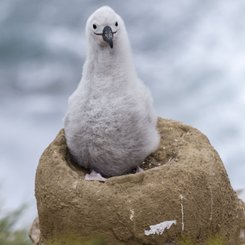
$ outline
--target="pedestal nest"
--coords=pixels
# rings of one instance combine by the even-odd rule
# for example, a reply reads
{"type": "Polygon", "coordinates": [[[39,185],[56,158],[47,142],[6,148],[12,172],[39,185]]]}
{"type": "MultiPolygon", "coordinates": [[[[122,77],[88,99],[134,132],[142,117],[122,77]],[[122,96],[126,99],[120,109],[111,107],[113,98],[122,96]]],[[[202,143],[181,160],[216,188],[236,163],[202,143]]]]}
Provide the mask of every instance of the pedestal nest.
{"type": "Polygon", "coordinates": [[[41,245],[46,245],[55,240],[64,240],[68,237],[75,237],[84,241],[98,237],[102,238],[107,245],[139,245],[146,244],[150,245],[179,244],[181,240],[191,241],[195,244],[205,244],[213,238],[221,240],[226,244],[239,244],[238,240],[240,229],[244,224],[244,204],[237,197],[231,186],[220,157],[210,144],[207,138],[196,129],[174,121],[159,119],[158,128],[161,135],[161,143],[158,150],[146,159],[142,165],[145,172],[109,178],[105,183],[94,181],[84,181],[86,170],[76,167],[72,162],[67,148],[63,129],[42,155],[36,174],[36,195],[41,235],[41,245]],[[166,227],[166,221],[170,221],[169,227],[166,227]]]}

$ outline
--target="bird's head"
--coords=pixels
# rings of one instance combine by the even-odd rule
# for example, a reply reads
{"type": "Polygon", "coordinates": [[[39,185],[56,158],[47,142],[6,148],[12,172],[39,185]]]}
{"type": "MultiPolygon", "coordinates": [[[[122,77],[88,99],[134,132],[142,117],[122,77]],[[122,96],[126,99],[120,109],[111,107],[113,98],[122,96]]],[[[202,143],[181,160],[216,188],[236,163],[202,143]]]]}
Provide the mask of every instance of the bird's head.
{"type": "Polygon", "coordinates": [[[116,41],[124,24],[122,19],[114,12],[114,10],[107,6],[104,6],[95,11],[89,18],[87,21],[86,28],[86,34],[89,39],[90,43],[94,48],[98,47],[114,49],[113,48],[116,41]]]}

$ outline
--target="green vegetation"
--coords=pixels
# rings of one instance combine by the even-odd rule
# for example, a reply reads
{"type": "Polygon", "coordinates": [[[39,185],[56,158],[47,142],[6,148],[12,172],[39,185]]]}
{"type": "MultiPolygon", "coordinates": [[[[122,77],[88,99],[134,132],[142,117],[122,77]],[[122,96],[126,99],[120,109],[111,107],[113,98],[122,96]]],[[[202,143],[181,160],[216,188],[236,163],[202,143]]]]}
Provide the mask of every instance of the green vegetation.
{"type": "Polygon", "coordinates": [[[32,244],[29,239],[27,233],[28,235],[27,229],[15,229],[15,227],[19,219],[22,215],[25,208],[26,207],[22,207],[4,216],[0,213],[1,216],[0,221],[0,245],[30,245],[32,244]]]}
{"type": "MultiPolygon", "coordinates": [[[[219,236],[215,236],[215,237],[208,239],[205,243],[205,245],[224,245],[226,244],[223,239],[222,240],[219,236]]],[[[195,245],[197,244],[193,242],[189,239],[183,238],[177,243],[180,245],[195,245]]]]}
{"type": "Polygon", "coordinates": [[[61,239],[48,243],[48,245],[106,245],[106,243],[101,239],[100,238],[94,239],[87,241],[81,241],[80,239],[72,238],[68,238],[66,237],[65,239],[61,239]]]}
{"type": "Polygon", "coordinates": [[[207,245],[223,245],[228,244],[224,242],[224,240],[217,236],[215,238],[211,239],[210,238],[207,242],[207,245]]]}
{"type": "MultiPolygon", "coordinates": [[[[53,242],[48,243],[48,245],[105,245],[107,244],[100,239],[96,239],[85,242],[83,242],[80,240],[70,238],[66,238],[64,239],[60,239],[53,242]]],[[[223,245],[228,244],[224,242],[224,240],[217,236],[216,237],[209,239],[205,242],[205,245],[223,245]]],[[[192,241],[189,239],[182,238],[182,239],[177,242],[176,244],[181,245],[197,245],[197,243],[192,241]]]]}

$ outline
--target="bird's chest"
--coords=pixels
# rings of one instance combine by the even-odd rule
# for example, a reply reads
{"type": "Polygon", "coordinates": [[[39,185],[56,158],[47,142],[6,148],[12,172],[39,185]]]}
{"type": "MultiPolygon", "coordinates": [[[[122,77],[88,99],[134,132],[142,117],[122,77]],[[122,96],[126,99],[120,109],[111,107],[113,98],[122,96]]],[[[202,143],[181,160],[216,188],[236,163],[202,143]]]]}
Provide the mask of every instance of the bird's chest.
{"type": "Polygon", "coordinates": [[[123,113],[123,108],[121,103],[123,103],[123,98],[119,98],[111,96],[110,97],[104,96],[95,96],[91,98],[90,98],[84,106],[83,111],[92,118],[99,120],[106,119],[110,119],[114,117],[118,117],[120,115],[119,114],[123,113]]]}
{"type": "Polygon", "coordinates": [[[99,125],[103,125],[106,127],[116,127],[122,122],[129,119],[133,113],[134,109],[134,104],[133,99],[128,96],[124,95],[106,94],[105,92],[104,96],[99,96],[93,95],[83,106],[82,111],[83,115],[83,119],[89,122],[90,126],[95,127],[99,125]]]}
{"type": "Polygon", "coordinates": [[[87,134],[90,138],[94,136],[93,141],[98,141],[101,137],[103,138],[112,132],[117,133],[117,130],[121,128],[122,121],[120,119],[124,113],[120,113],[120,107],[115,103],[110,102],[103,99],[92,99],[82,108],[82,112],[80,124],[80,129],[83,133],[83,136],[85,137],[87,134]]]}
{"type": "Polygon", "coordinates": [[[79,101],[81,102],[80,107],[78,112],[82,114],[81,117],[86,125],[96,126],[97,125],[117,125],[119,121],[123,121],[128,119],[136,109],[136,105],[135,94],[131,91],[133,91],[129,85],[129,81],[124,76],[119,74],[112,74],[103,79],[97,75],[93,74],[93,75],[89,80],[85,82],[81,88],[82,94],[81,92],[79,101]]]}

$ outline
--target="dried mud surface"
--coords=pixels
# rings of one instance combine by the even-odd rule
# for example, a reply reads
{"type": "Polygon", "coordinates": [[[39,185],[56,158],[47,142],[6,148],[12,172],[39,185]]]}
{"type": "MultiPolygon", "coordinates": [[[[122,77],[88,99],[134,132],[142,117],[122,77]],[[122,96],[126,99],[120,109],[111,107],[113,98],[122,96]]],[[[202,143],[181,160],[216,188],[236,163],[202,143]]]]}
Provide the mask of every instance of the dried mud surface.
{"type": "Polygon", "coordinates": [[[141,173],[131,174],[109,178],[105,183],[94,181],[84,181],[85,170],[74,165],[68,151],[63,130],[60,131],[56,138],[45,151],[40,160],[36,175],[36,195],[41,234],[41,245],[47,245],[47,242],[67,236],[76,236],[84,240],[97,237],[103,238],[108,245],[147,245],[177,244],[180,239],[187,238],[197,244],[204,244],[211,237],[220,237],[228,244],[238,244],[238,240],[241,224],[244,225],[244,203],[238,200],[237,195],[232,189],[222,162],[218,154],[210,144],[208,139],[199,131],[189,126],[171,120],[159,119],[158,128],[161,135],[161,142],[158,150],[145,159],[141,166],[145,171],[141,173]],[[145,236],[145,230],[149,230],[149,226],[161,223],[168,220],[176,220],[176,225],[173,225],[161,235],[156,234],[145,236]]]}

